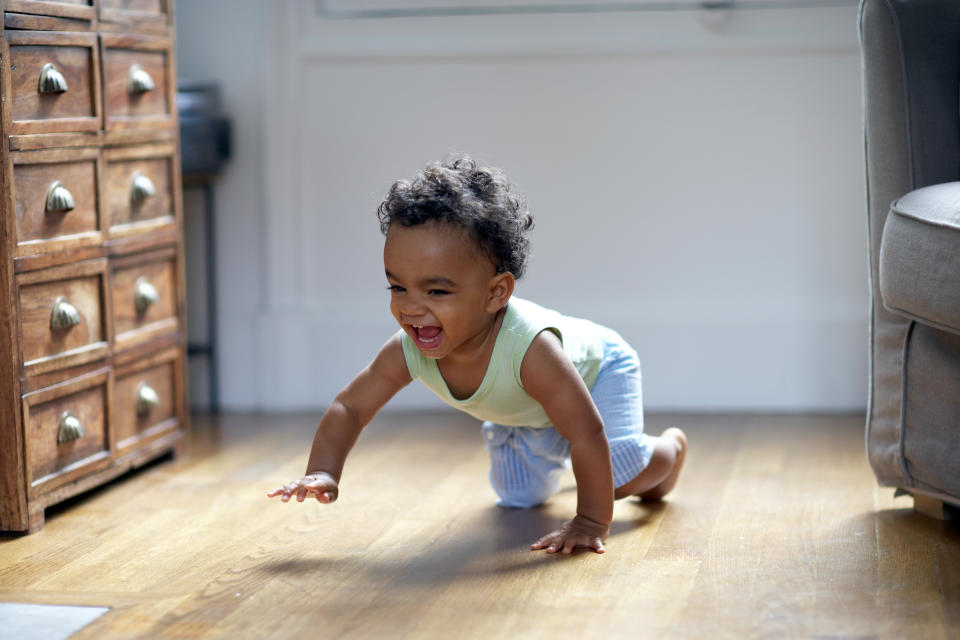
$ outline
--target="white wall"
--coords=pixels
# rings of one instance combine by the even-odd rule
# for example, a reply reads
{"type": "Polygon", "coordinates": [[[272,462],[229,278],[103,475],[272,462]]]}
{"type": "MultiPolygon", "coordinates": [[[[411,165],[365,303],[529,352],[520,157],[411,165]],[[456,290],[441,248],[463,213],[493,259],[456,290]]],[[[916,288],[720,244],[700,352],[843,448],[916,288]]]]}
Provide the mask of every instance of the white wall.
{"type": "MultiPolygon", "coordinates": [[[[375,207],[392,181],[453,150],[464,150],[505,170],[526,192],[537,222],[531,268],[518,293],[572,314],[585,315],[620,330],[641,353],[648,409],[849,410],[865,407],[867,383],[867,266],[859,67],[854,6],[701,13],[694,11],[462,16],[343,20],[324,18],[315,2],[234,0],[227,14],[215,0],[194,0],[177,4],[180,76],[220,80],[237,135],[236,156],[218,189],[221,397],[226,409],[289,410],[322,407],[394,330],[387,308],[375,207]]],[[[436,406],[425,390],[411,387],[393,406],[436,406]]]]}
{"type": "MultiPolygon", "coordinates": [[[[215,187],[218,329],[217,356],[219,360],[220,392],[224,408],[254,409],[260,405],[261,385],[260,381],[261,345],[250,338],[258,333],[263,303],[265,261],[263,231],[270,213],[264,193],[265,175],[264,149],[266,142],[265,112],[268,34],[265,29],[271,5],[259,0],[229,0],[229,12],[223,0],[187,0],[176,5],[178,78],[214,82],[220,86],[224,112],[232,121],[233,156],[215,187]]],[[[207,341],[206,313],[207,293],[204,280],[203,201],[201,194],[190,188],[184,194],[187,239],[188,305],[190,341],[202,343],[207,341]]],[[[192,404],[206,407],[208,397],[206,359],[193,358],[189,372],[192,404]]]]}

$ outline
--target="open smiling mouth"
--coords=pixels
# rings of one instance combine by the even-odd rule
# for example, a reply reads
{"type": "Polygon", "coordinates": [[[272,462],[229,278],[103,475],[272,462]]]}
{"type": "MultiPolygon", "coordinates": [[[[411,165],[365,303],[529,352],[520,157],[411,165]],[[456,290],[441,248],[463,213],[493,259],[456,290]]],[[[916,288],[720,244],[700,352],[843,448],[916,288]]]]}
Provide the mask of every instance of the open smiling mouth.
{"type": "Polygon", "coordinates": [[[413,324],[411,325],[414,335],[415,341],[420,347],[429,348],[437,345],[441,339],[442,331],[441,327],[431,326],[426,326],[413,324]]]}

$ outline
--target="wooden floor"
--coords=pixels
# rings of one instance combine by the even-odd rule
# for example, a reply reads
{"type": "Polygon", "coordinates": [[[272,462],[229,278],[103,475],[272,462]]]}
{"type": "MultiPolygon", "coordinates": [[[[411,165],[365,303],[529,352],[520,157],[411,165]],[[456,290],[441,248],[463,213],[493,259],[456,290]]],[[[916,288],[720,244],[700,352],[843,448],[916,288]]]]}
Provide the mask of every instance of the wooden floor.
{"type": "Polygon", "coordinates": [[[910,498],[893,499],[892,490],[877,488],[863,456],[863,416],[649,416],[648,432],[681,425],[691,438],[686,468],[675,493],[663,505],[618,502],[606,554],[579,553],[567,558],[530,552],[527,545],[573,512],[575,494],[568,488],[540,510],[497,509],[486,480],[486,457],[477,425],[471,419],[445,413],[430,415],[382,415],[363,436],[348,464],[337,505],[285,504],[264,498],[265,491],[301,473],[317,416],[195,416],[193,445],[188,457],[153,465],[61,508],[48,510],[45,530],[31,536],[0,539],[0,601],[112,607],[73,638],[718,638],[960,638],[960,527],[913,513],[910,498]]]}

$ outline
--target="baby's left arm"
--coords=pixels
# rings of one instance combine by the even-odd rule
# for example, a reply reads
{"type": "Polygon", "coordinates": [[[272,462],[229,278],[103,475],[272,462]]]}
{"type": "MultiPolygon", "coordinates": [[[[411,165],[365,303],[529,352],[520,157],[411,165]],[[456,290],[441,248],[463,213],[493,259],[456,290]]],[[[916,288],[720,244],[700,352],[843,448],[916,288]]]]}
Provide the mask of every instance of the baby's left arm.
{"type": "Polygon", "coordinates": [[[604,551],[603,542],[608,534],[613,512],[614,492],[611,459],[602,421],[588,390],[575,367],[563,350],[559,338],[550,331],[543,331],[534,340],[524,357],[521,367],[521,381],[527,393],[541,404],[557,431],[570,442],[572,464],[577,483],[577,516],[559,528],[534,542],[531,549],[546,549],[548,553],[562,552],[569,553],[579,547],[591,548],[600,553],[604,551]]]}

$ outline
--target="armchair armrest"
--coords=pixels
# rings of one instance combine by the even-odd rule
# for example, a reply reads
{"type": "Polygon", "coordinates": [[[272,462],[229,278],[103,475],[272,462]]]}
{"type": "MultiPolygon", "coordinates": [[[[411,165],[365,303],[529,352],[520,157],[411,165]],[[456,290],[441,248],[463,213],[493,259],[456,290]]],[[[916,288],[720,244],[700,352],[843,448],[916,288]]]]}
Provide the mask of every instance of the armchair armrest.
{"type": "Polygon", "coordinates": [[[933,327],[960,334],[960,182],[950,182],[917,189],[894,201],[884,226],[879,257],[879,288],[884,306],[890,311],[933,327]]]}

